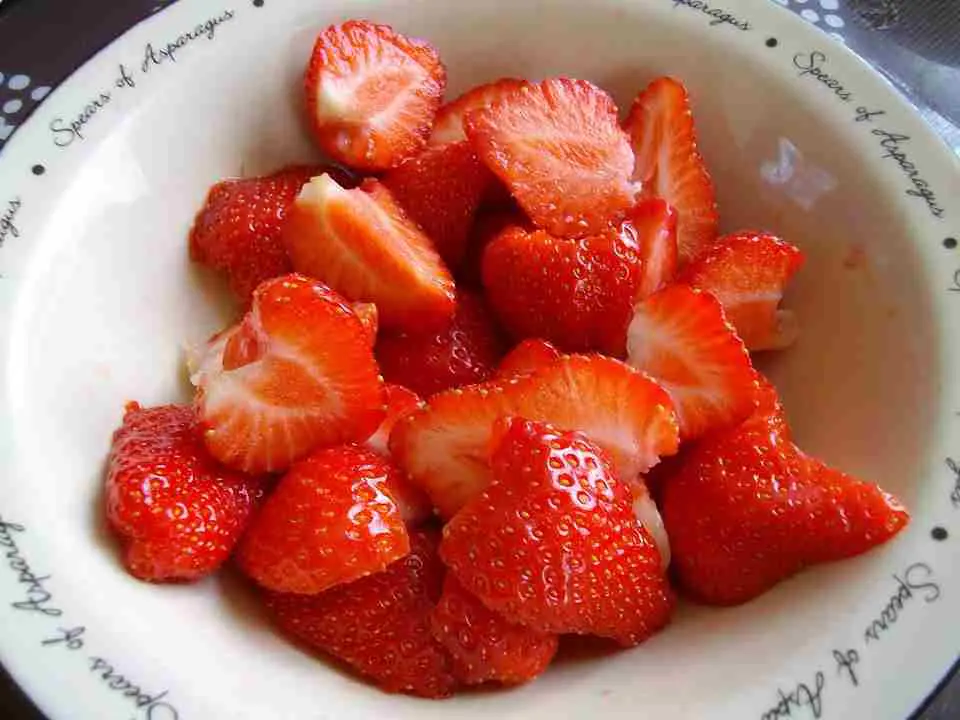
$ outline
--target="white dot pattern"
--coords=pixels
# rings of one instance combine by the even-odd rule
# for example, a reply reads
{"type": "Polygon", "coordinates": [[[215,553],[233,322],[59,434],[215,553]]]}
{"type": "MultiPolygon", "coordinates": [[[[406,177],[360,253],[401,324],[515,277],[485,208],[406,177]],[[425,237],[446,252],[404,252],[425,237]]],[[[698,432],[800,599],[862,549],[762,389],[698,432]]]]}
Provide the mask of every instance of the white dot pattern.
{"type": "Polygon", "coordinates": [[[835,12],[839,10],[840,4],[839,0],[773,0],[779,4],[791,9],[798,13],[802,18],[826,31],[830,35],[841,42],[845,42],[844,38],[836,31],[846,26],[843,18],[835,12]],[[810,6],[819,6],[818,10],[810,6]]]}

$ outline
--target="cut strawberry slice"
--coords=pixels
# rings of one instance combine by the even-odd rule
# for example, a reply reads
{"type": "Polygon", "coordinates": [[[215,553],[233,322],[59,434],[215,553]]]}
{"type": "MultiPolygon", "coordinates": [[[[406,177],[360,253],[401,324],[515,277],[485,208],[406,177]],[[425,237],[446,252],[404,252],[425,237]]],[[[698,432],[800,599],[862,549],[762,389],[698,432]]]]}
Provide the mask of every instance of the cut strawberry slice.
{"type": "Polygon", "coordinates": [[[384,418],[377,430],[367,439],[366,445],[372,449],[384,455],[389,455],[389,439],[395,425],[405,417],[413,413],[423,405],[421,398],[414,392],[400,385],[387,383],[385,387],[387,406],[384,418]]]}
{"type": "Polygon", "coordinates": [[[735,328],[749,350],[783,349],[793,343],[799,334],[798,324],[792,312],[779,309],[785,287],[804,262],[803,254],[798,248],[772,235],[752,233],[739,233],[721,238],[717,244],[686,267],[678,280],[698,288],[710,291],[720,300],[727,318],[735,328]]]}
{"type": "Polygon", "coordinates": [[[643,299],[669,284],[676,276],[678,264],[677,226],[677,212],[669,205],[658,197],[640,201],[629,213],[627,221],[636,233],[636,243],[641,261],[640,280],[636,300],[643,299]]]}
{"type": "Polygon", "coordinates": [[[716,241],[718,218],[714,187],[697,146],[696,134],[687,91],[679,81],[667,76],[654,81],[635,99],[625,126],[632,140],[636,163],[633,179],[643,183],[643,197],[660,197],[678,211],[678,243],[680,263],[688,262],[716,241]]]}
{"type": "Polygon", "coordinates": [[[379,317],[376,305],[373,303],[357,302],[351,304],[354,311],[367,333],[371,346],[375,345],[379,327],[379,317]]]}
{"type": "Polygon", "coordinates": [[[193,361],[192,382],[198,387],[195,402],[204,430],[204,441],[213,456],[228,466],[251,473],[283,470],[318,446],[366,440],[384,417],[384,391],[365,328],[346,302],[323,284],[300,275],[289,275],[264,282],[254,293],[253,306],[240,324],[212,339],[205,352],[193,361]]]}
{"type": "Polygon", "coordinates": [[[603,356],[567,356],[535,373],[509,381],[485,383],[441,393],[433,397],[425,410],[396,425],[390,444],[397,462],[406,470],[411,480],[426,491],[441,515],[448,518],[490,483],[489,446],[494,424],[502,417],[517,416],[551,423],[561,428],[582,431],[611,454],[622,477],[635,477],[656,464],[661,456],[674,454],[678,446],[678,429],[668,394],[654,382],[620,362],[603,356]]]}
{"type": "Polygon", "coordinates": [[[326,29],[317,37],[304,79],[307,113],[320,148],[331,157],[351,167],[366,170],[380,170],[392,167],[417,153],[425,144],[445,88],[446,73],[436,50],[425,42],[404,37],[385,25],[353,20],[326,29]]]}
{"type": "Polygon", "coordinates": [[[429,147],[385,175],[383,181],[398,202],[431,240],[444,261],[452,268],[459,267],[463,259],[471,223],[485,190],[495,179],[466,141],[435,147],[429,147]]]}
{"type": "Polygon", "coordinates": [[[668,391],[675,405],[683,441],[694,439],[710,431],[734,425],[746,419],[756,408],[758,388],[757,376],[744,345],[725,319],[719,302],[711,294],[674,284],[638,303],[628,333],[628,362],[661,383],[668,391]]]}
{"type": "Polygon", "coordinates": [[[609,95],[587,81],[558,78],[509,90],[491,106],[467,112],[464,122],[468,138],[482,159],[509,188],[512,194],[537,225],[557,236],[580,237],[600,232],[616,221],[634,204],[635,188],[629,179],[635,163],[628,138],[617,123],[617,108],[609,95]]]}
{"type": "Polygon", "coordinates": [[[501,361],[495,376],[500,379],[508,379],[528,375],[545,367],[560,359],[561,354],[553,344],[547,341],[539,339],[527,339],[516,345],[501,361]]]}
{"type": "Polygon", "coordinates": [[[428,145],[441,146],[460,142],[467,139],[464,127],[464,116],[474,110],[488,107],[503,98],[506,93],[519,89],[524,85],[524,81],[511,78],[503,78],[499,80],[472,88],[454,100],[442,106],[437,114],[428,145]]]}
{"type": "Polygon", "coordinates": [[[390,329],[443,327],[448,323],[455,309],[453,281],[429,240],[399,207],[387,189],[376,180],[368,179],[358,188],[345,191],[326,173],[307,184],[288,213],[283,237],[296,271],[324,281],[350,299],[376,303],[382,327],[390,329]]]}

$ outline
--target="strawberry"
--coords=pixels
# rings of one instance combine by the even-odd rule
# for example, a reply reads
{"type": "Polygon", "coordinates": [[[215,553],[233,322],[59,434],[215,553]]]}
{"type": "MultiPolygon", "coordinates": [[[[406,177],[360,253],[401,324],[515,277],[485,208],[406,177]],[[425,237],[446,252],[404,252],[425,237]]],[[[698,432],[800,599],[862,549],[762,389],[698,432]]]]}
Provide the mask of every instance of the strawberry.
{"type": "Polygon", "coordinates": [[[475,213],[487,186],[493,182],[493,176],[481,162],[466,140],[457,143],[428,147],[420,154],[407,160],[384,176],[383,182],[410,217],[423,230],[448,266],[452,268],[459,267],[465,254],[469,230],[475,213]]]}
{"type": "Polygon", "coordinates": [[[191,380],[197,387],[195,404],[204,428],[203,439],[212,455],[228,466],[253,473],[283,470],[318,446],[366,440],[382,420],[384,411],[384,390],[365,328],[346,302],[323,284],[300,275],[289,275],[264,282],[254,294],[252,308],[238,325],[213,338],[195,365],[191,380]]]}
{"type": "Polygon", "coordinates": [[[709,604],[732,605],[747,602],[808,566],[858,555],[888,540],[907,524],[909,516],[897,500],[871,483],[862,482],[803,454],[779,432],[775,421],[749,423],[703,440],[687,454],[681,468],[664,486],[661,506],[673,553],[673,565],[680,583],[694,597],[709,604]]]}
{"type": "Polygon", "coordinates": [[[511,685],[529,681],[543,672],[552,660],[558,648],[558,637],[554,634],[543,633],[512,623],[488,608],[460,584],[452,574],[447,574],[440,599],[431,616],[431,625],[434,636],[452,656],[454,676],[464,684],[479,684],[491,681],[511,685]]]}
{"type": "Polygon", "coordinates": [[[413,482],[427,492],[441,516],[449,518],[465,503],[480,493],[490,481],[489,446],[494,424],[502,417],[519,416],[551,423],[564,429],[581,430],[611,454],[622,477],[632,478],[656,464],[660,457],[677,452],[679,434],[668,394],[649,378],[618,361],[600,356],[566,356],[530,375],[505,381],[494,381],[444,392],[431,398],[426,409],[397,424],[390,442],[394,456],[413,482]]]}
{"type": "Polygon", "coordinates": [[[618,125],[616,106],[610,96],[589,82],[555,77],[537,84],[529,83],[505,91],[491,106],[474,109],[465,114],[464,124],[467,137],[483,161],[505,183],[521,206],[538,226],[556,236],[581,237],[600,233],[633,205],[636,188],[630,181],[634,160],[628,137],[618,125]]]}
{"type": "Polygon", "coordinates": [[[457,297],[457,305],[452,324],[439,333],[405,332],[381,337],[376,347],[376,355],[384,378],[389,382],[403,385],[423,396],[429,396],[444,390],[466,384],[481,382],[492,375],[503,353],[503,344],[499,331],[482,299],[478,296],[461,291],[457,297]]]}
{"type": "Polygon", "coordinates": [[[315,595],[265,593],[265,601],[279,627],[293,638],[337,658],[375,681],[384,690],[434,698],[447,697],[456,685],[450,669],[450,659],[442,646],[433,639],[430,627],[430,614],[440,597],[444,570],[436,553],[437,537],[432,531],[421,530],[410,533],[410,554],[392,564],[384,571],[315,595]]]}
{"type": "Polygon", "coordinates": [[[793,312],[779,309],[785,286],[803,264],[804,256],[798,248],[771,235],[752,233],[739,233],[724,237],[695,260],[686,266],[679,280],[698,288],[710,291],[718,298],[728,319],[742,339],[749,350],[783,349],[793,343],[800,332],[793,312]]]}
{"type": "Polygon", "coordinates": [[[446,72],[436,50],[426,42],[405,37],[387,26],[360,20],[353,20],[329,27],[317,36],[304,78],[307,114],[319,147],[329,156],[351,167],[367,171],[375,171],[394,167],[421,150],[425,144],[441,101],[446,82],[446,72]]]}
{"type": "Polygon", "coordinates": [[[785,410],[781,401],[777,389],[763,374],[757,373],[759,389],[757,396],[757,406],[753,414],[746,420],[744,424],[759,424],[770,422],[778,434],[785,440],[792,440],[792,433],[785,410]]]}
{"type": "MultiPolygon", "coordinates": [[[[254,290],[262,281],[290,272],[291,266],[281,239],[281,228],[284,217],[302,187],[313,175],[325,172],[337,173],[337,169],[305,166],[292,166],[265,177],[224,180],[213,186],[195,220],[189,236],[190,259],[225,273],[235,296],[245,304],[249,304],[254,290]]],[[[349,182],[349,178],[342,174],[343,182],[349,182]]]]}
{"type": "Polygon", "coordinates": [[[388,190],[376,180],[368,179],[357,189],[345,190],[330,176],[324,175],[312,180],[303,190],[290,210],[282,237],[297,271],[322,280],[350,299],[377,303],[380,325],[388,329],[440,328],[449,323],[455,307],[453,281],[429,240],[397,204],[388,190]]]}
{"type": "Polygon", "coordinates": [[[491,609],[509,620],[542,632],[590,634],[613,638],[625,645],[635,645],[667,624],[673,606],[672,592],[662,571],[660,555],[649,533],[634,520],[629,489],[617,480],[610,457],[579,432],[560,432],[546,424],[511,418],[500,424],[501,439],[495,444],[492,456],[493,481],[477,498],[463,507],[445,527],[440,548],[441,557],[462,585],[491,609]]]}
{"type": "Polygon", "coordinates": [[[516,345],[501,361],[496,374],[497,379],[509,379],[530,374],[547,366],[560,359],[561,355],[554,345],[547,341],[538,339],[527,339],[516,345]]]}
{"type": "Polygon", "coordinates": [[[437,114],[428,144],[436,147],[460,143],[468,138],[463,124],[466,114],[475,110],[489,107],[500,100],[508,93],[521,89],[525,83],[521,79],[503,78],[493,82],[474,87],[440,108],[437,114]]]}
{"type": "Polygon", "coordinates": [[[391,490],[392,484],[403,479],[398,470],[384,457],[368,449],[346,445],[317,451],[293,465],[282,478],[252,522],[239,548],[237,559],[241,569],[263,587],[280,592],[314,594],[380,571],[410,551],[409,539],[391,490]]]}
{"type": "Polygon", "coordinates": [[[677,212],[660,198],[651,198],[640,201],[628,214],[628,224],[634,231],[641,263],[640,279],[636,299],[641,300],[669,284],[676,276],[678,261],[677,232],[677,212]]]}
{"type": "Polygon", "coordinates": [[[379,317],[376,305],[372,303],[357,302],[350,305],[366,331],[370,345],[374,346],[377,339],[379,324],[379,317]]]}
{"type": "Polygon", "coordinates": [[[688,94],[683,84],[673,78],[663,77],[655,80],[635,99],[625,125],[637,157],[633,179],[643,184],[642,197],[659,197],[677,210],[677,238],[680,264],[686,263],[716,241],[718,217],[714,187],[699,151],[688,94]]]}
{"type": "Polygon", "coordinates": [[[628,333],[628,362],[661,383],[669,393],[675,405],[683,441],[695,439],[708,432],[737,424],[746,419],[756,408],[758,387],[755,372],[745,347],[725,319],[720,303],[710,294],[680,285],[672,285],[637,303],[628,333]]]}
{"type": "Polygon", "coordinates": [[[654,541],[660,556],[662,568],[666,570],[669,565],[671,555],[668,535],[661,515],[648,489],[645,478],[641,476],[624,481],[631,492],[633,501],[632,508],[637,521],[649,534],[654,541]]]}
{"type": "Polygon", "coordinates": [[[482,276],[487,296],[501,322],[515,339],[543,338],[570,352],[596,350],[615,356],[624,354],[626,333],[640,279],[640,259],[631,234],[608,231],[603,234],[575,240],[557,238],[542,230],[529,232],[519,227],[509,227],[488,244],[483,257],[482,276]]]}
{"type": "Polygon", "coordinates": [[[481,208],[476,216],[467,241],[464,260],[461,264],[457,279],[458,283],[477,290],[482,290],[482,259],[487,246],[508,227],[513,226],[529,228],[529,221],[523,213],[516,209],[497,209],[481,208]]]}
{"type": "Polygon", "coordinates": [[[208,455],[200,439],[197,419],[191,407],[171,405],[149,408],[129,403],[121,427],[114,433],[105,483],[107,521],[122,540],[124,565],[134,577],[150,581],[172,581],[195,580],[216,571],[229,556],[246,524],[263,485],[259,480],[225,468],[208,455]]]}

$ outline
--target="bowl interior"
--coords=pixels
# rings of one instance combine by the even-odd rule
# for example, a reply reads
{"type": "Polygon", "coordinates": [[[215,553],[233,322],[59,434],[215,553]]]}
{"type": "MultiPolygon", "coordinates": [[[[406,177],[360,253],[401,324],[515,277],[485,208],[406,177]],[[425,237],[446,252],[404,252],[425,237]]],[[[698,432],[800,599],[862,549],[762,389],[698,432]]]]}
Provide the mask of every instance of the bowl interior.
{"type": "Polygon", "coordinates": [[[694,719],[732,702],[765,710],[772,686],[756,687],[758,672],[782,677],[810,648],[813,627],[826,634],[862,605],[865,589],[883,580],[885,549],[844,564],[807,572],[748,606],[722,611],[683,606],[673,627],[640,648],[595,659],[592,652],[572,653],[535,684],[512,692],[471,694],[438,705],[379,693],[276,637],[242,583],[229,575],[190,587],[154,587],[134,582],[121,571],[101,522],[100,487],[109,438],[127,400],[154,403],[187,400],[181,346],[202,340],[237,314],[217,283],[187,262],[186,233],[209,184],[225,176],[252,174],[315,157],[299,120],[299,76],[317,29],[347,17],[371,17],[435,42],[449,68],[450,94],[495,77],[567,75],[589,79],[610,90],[624,111],[638,89],[657,74],[682,77],[692,94],[704,154],[717,185],[724,229],[760,228],[780,234],[803,248],[808,258],[786,302],[799,316],[803,336],[793,349],[759,359],[781,389],[800,445],[844,469],[879,482],[911,504],[923,491],[914,480],[926,474],[933,419],[941,415],[936,385],[939,340],[932,324],[929,291],[899,199],[872,177],[847,125],[823,121],[821,107],[793,81],[757,62],[763,42],[749,50],[686,13],[638,2],[548,3],[453,3],[437,2],[333,2],[283,11],[274,19],[223,29],[219,43],[196,51],[174,72],[146,77],[151,89],[127,100],[82,148],[77,173],[52,182],[46,221],[35,230],[34,247],[13,319],[7,380],[14,418],[17,468],[58,527],[46,540],[74,562],[58,572],[63,586],[96,587],[132,645],[151,649],[178,687],[203,687],[184,702],[199,717],[526,717],[569,716],[571,706],[694,719]]]}

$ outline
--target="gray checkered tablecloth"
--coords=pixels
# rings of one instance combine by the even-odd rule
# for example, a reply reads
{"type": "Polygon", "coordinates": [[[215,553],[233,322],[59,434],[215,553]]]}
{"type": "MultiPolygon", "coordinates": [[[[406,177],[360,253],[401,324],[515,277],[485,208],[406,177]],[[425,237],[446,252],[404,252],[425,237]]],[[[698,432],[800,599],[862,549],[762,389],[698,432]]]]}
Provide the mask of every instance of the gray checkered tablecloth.
{"type": "MultiPolygon", "coordinates": [[[[848,46],[879,69],[914,105],[960,156],[960,0],[773,0],[848,46]]],[[[0,0],[0,157],[3,145],[56,85],[93,54],[137,22],[176,0],[0,0]]],[[[955,672],[913,720],[960,720],[960,674],[955,672]]],[[[0,667],[0,720],[43,720],[39,714],[0,667]]]]}

